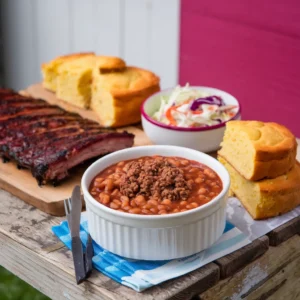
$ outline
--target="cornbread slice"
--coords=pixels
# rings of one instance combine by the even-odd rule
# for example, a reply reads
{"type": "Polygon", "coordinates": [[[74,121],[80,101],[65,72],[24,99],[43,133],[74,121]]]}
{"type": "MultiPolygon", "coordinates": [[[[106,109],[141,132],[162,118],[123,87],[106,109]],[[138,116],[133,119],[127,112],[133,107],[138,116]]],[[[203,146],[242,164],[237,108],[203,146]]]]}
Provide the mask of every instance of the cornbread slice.
{"type": "Polygon", "coordinates": [[[114,127],[123,126],[136,123],[140,121],[140,106],[143,101],[152,94],[160,90],[160,79],[156,75],[149,71],[134,67],[128,67],[124,70],[120,72],[115,72],[107,73],[100,70],[99,63],[93,71],[91,108],[97,113],[101,124],[107,127],[114,127]]]}
{"type": "Polygon", "coordinates": [[[218,153],[225,159],[244,177],[249,180],[259,180],[265,178],[274,178],[288,172],[294,165],[296,160],[297,144],[295,137],[286,127],[275,123],[265,123],[257,121],[231,121],[226,124],[225,132],[221,148],[218,153]]]}
{"type": "Polygon", "coordinates": [[[231,193],[235,194],[240,201],[254,219],[263,219],[276,216],[287,212],[300,205],[300,165],[297,161],[295,165],[287,174],[285,174],[273,179],[266,179],[254,182],[247,180],[236,171],[224,158],[219,155],[218,160],[223,164],[230,174],[231,181],[231,185],[230,187],[231,193]]]}
{"type": "Polygon", "coordinates": [[[95,54],[91,52],[86,52],[88,53],[77,53],[58,57],[47,63],[43,63],[41,67],[42,71],[43,82],[43,86],[47,89],[55,92],[56,91],[57,83],[58,70],[61,65],[68,61],[75,60],[81,57],[90,56],[96,55],[95,54]]]}
{"type": "Polygon", "coordinates": [[[61,65],[58,69],[57,84],[57,89],[56,94],[58,98],[71,103],[72,104],[82,108],[89,108],[91,99],[92,70],[97,64],[99,70],[107,72],[118,70],[123,70],[126,66],[125,62],[121,59],[116,57],[98,56],[93,55],[89,56],[81,57],[75,60],[67,61],[61,65]]]}

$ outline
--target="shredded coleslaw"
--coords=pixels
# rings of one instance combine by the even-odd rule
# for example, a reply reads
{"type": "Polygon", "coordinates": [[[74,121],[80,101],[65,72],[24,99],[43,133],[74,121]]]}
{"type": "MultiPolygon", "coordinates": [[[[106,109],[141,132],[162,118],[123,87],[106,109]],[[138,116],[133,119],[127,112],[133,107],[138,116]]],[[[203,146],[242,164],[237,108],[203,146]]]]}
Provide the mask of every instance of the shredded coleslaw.
{"type": "Polygon", "coordinates": [[[170,95],[161,97],[161,104],[158,110],[152,115],[153,119],[165,124],[180,127],[205,127],[219,124],[232,118],[237,112],[237,105],[226,105],[221,97],[216,95],[212,95],[200,90],[191,88],[188,83],[184,87],[178,86],[174,89],[170,95]]]}

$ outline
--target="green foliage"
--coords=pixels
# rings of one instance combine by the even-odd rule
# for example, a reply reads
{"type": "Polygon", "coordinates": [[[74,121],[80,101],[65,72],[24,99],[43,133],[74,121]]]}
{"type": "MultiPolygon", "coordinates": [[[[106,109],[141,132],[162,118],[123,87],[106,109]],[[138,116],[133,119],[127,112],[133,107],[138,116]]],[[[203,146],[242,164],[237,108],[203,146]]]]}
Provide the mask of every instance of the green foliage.
{"type": "Polygon", "coordinates": [[[44,295],[23,281],[2,267],[0,265],[0,299],[3,300],[49,300],[49,298],[44,295]]]}

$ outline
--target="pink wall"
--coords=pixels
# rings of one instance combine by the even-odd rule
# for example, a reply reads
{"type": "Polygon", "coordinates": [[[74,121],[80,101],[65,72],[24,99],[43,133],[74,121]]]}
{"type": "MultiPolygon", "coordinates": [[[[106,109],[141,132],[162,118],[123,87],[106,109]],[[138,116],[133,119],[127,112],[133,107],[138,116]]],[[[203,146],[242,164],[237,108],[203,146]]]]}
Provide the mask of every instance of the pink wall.
{"type": "Polygon", "coordinates": [[[249,1],[233,0],[182,0],[181,17],[180,64],[180,84],[191,83],[189,84],[217,87],[235,95],[242,104],[242,118],[266,121],[274,121],[285,125],[291,129],[296,136],[300,137],[300,0],[253,0],[249,1]]]}

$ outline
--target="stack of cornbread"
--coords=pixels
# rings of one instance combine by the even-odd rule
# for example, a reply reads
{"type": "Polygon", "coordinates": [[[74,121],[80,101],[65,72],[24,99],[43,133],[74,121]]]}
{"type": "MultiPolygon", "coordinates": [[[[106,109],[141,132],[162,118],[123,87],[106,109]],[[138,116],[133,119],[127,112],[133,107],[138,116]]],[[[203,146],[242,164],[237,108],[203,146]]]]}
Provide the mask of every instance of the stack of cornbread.
{"type": "Polygon", "coordinates": [[[140,121],[140,106],[143,101],[152,94],[160,90],[159,79],[156,75],[149,71],[139,68],[126,66],[126,64],[121,58],[109,56],[98,56],[93,53],[78,53],[73,55],[62,56],[42,65],[43,85],[46,89],[55,92],[58,98],[79,107],[94,110],[98,116],[101,124],[107,127],[118,127],[136,123],[140,121]]]}
{"type": "Polygon", "coordinates": [[[291,132],[284,126],[274,123],[266,123],[255,121],[231,121],[226,124],[226,128],[221,148],[218,153],[218,160],[225,166],[229,173],[231,178],[231,184],[230,189],[232,195],[236,195],[254,219],[262,219],[279,215],[291,210],[300,204],[300,164],[296,161],[297,147],[297,143],[295,138],[291,132]]]}

